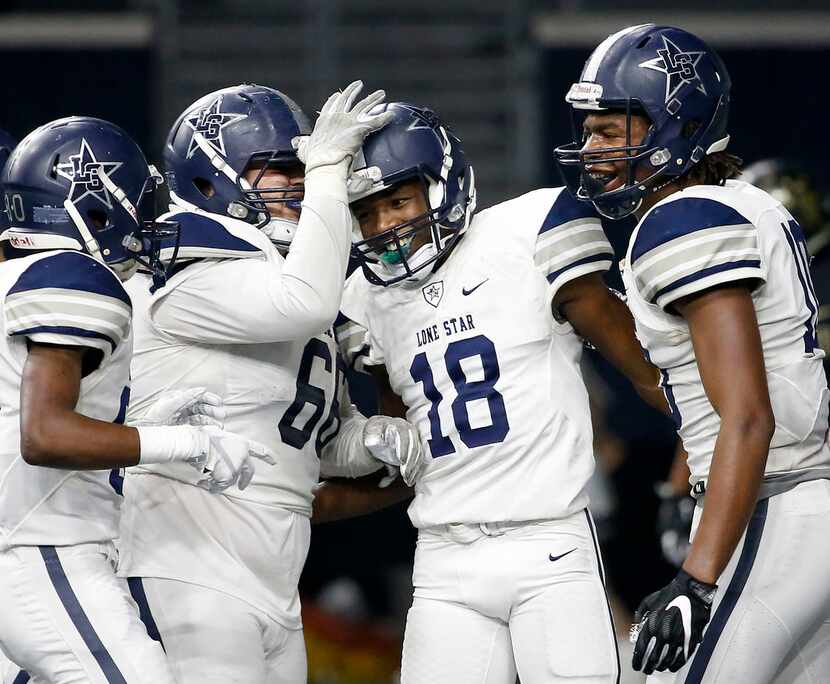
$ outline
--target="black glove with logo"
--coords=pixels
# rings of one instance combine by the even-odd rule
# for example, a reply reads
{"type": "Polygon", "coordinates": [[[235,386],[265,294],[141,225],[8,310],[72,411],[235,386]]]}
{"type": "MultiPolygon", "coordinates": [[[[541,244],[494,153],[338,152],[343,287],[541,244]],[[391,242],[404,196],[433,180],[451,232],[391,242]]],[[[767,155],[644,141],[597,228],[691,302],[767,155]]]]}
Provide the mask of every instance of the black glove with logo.
{"type": "Polygon", "coordinates": [[[635,624],[631,627],[630,640],[635,644],[632,662],[633,670],[640,670],[645,674],[668,669],[672,672],[679,670],[691,657],[701,640],[704,629],[709,621],[717,585],[700,582],[681,569],[676,578],[664,588],[648,596],[642,601],[635,614],[635,624]]]}

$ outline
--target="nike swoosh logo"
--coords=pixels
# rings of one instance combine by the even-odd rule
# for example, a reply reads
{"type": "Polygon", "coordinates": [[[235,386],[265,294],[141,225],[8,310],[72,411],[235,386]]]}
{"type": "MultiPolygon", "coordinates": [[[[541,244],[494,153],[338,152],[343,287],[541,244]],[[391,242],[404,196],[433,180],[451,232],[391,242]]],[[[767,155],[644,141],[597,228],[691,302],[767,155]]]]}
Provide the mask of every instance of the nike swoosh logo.
{"type": "Polygon", "coordinates": [[[691,625],[692,611],[690,599],[684,595],[679,595],[668,604],[665,609],[667,611],[673,607],[677,607],[680,612],[684,631],[684,654],[688,660],[691,631],[691,625]]]}
{"type": "Polygon", "coordinates": [[[480,287],[484,284],[489,281],[489,277],[479,284],[468,290],[467,289],[462,287],[462,293],[465,297],[471,294],[480,287]]]}
{"type": "Polygon", "coordinates": [[[576,550],[576,548],[574,548],[566,552],[556,556],[549,554],[549,560],[552,561],[556,561],[569,554],[576,550]]]}

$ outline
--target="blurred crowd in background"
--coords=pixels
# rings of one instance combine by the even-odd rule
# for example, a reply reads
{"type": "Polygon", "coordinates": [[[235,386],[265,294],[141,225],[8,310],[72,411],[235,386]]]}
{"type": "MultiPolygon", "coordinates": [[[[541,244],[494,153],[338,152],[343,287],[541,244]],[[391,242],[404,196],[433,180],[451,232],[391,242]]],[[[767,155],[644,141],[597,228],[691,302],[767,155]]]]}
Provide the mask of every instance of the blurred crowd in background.
{"type": "MultiPolygon", "coordinates": [[[[751,169],[751,180],[770,190],[792,210],[809,234],[815,282],[821,301],[830,302],[830,235],[824,120],[830,108],[830,90],[821,86],[830,42],[830,2],[800,0],[798,11],[782,10],[775,0],[723,0],[717,12],[703,11],[696,2],[628,2],[624,11],[611,1],[451,0],[108,0],[5,0],[0,11],[0,52],[4,76],[0,126],[19,138],[43,122],[71,114],[94,115],[120,124],[158,161],[166,131],[180,110],[207,91],[242,82],[256,82],[283,90],[312,115],[332,89],[361,77],[370,89],[384,87],[390,100],[413,101],[433,108],[454,128],[476,170],[480,208],[541,186],[559,185],[552,147],[571,138],[569,115],[563,99],[593,45],[618,28],[648,21],[672,23],[696,32],[721,53],[733,78],[732,149],[748,163],[776,159],[751,169]]],[[[416,536],[402,505],[361,519],[317,526],[301,584],[311,680],[314,684],[387,684],[394,681],[405,614],[411,595],[411,564],[416,536]]],[[[585,356],[585,374],[591,388],[598,467],[592,494],[621,639],[626,635],[632,610],[646,593],[670,580],[675,571],[664,554],[657,528],[661,497],[674,493],[658,485],[668,478],[676,441],[672,422],[643,405],[621,377],[590,351],[585,356]]],[[[364,413],[374,412],[373,388],[367,377],[351,376],[352,392],[364,413]]],[[[607,226],[608,235],[620,257],[633,224],[607,226]]],[[[608,284],[622,290],[618,272],[610,273],[608,284]]],[[[663,506],[663,523],[677,511],[663,506]]]]}

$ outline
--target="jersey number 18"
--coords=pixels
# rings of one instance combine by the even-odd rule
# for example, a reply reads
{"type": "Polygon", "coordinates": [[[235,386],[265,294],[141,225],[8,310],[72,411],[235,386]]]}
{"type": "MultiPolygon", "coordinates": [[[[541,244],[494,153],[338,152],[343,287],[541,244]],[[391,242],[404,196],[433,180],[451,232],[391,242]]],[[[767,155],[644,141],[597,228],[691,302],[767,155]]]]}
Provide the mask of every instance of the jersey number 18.
{"type": "MultiPolygon", "coordinates": [[[[448,345],[444,358],[447,371],[456,391],[456,396],[451,405],[454,422],[460,439],[469,448],[502,442],[510,430],[503,395],[494,388],[500,377],[500,371],[494,343],[482,334],[474,337],[455,341],[448,345]],[[473,428],[470,424],[468,402],[486,398],[491,420],[490,425],[473,428]],[[484,376],[482,380],[469,382],[461,364],[462,360],[475,357],[480,358],[484,376]]],[[[428,441],[432,457],[439,457],[454,453],[456,449],[450,438],[442,433],[438,408],[443,396],[436,386],[433,373],[425,352],[416,355],[409,369],[412,378],[423,385],[425,397],[432,403],[428,413],[432,435],[428,441]]]]}

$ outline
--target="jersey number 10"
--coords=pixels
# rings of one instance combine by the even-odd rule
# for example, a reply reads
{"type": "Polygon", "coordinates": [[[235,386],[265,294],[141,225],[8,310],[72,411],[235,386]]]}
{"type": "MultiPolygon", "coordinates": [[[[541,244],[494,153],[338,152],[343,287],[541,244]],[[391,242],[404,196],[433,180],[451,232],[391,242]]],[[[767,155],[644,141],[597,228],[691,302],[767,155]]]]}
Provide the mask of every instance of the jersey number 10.
{"type": "MultiPolygon", "coordinates": [[[[474,337],[455,341],[448,345],[444,359],[449,377],[453,383],[457,395],[451,404],[452,414],[459,437],[468,448],[503,442],[510,428],[506,413],[503,395],[494,388],[500,377],[500,370],[493,342],[482,334],[474,337]],[[486,398],[492,423],[487,426],[471,428],[468,407],[468,402],[486,398]],[[484,376],[483,380],[469,382],[460,361],[476,356],[480,358],[484,376]]],[[[443,396],[436,386],[433,373],[425,352],[416,355],[409,369],[412,378],[423,385],[425,397],[432,403],[428,413],[432,435],[428,441],[432,457],[438,457],[454,453],[456,449],[450,438],[442,433],[438,408],[443,396]]]]}

